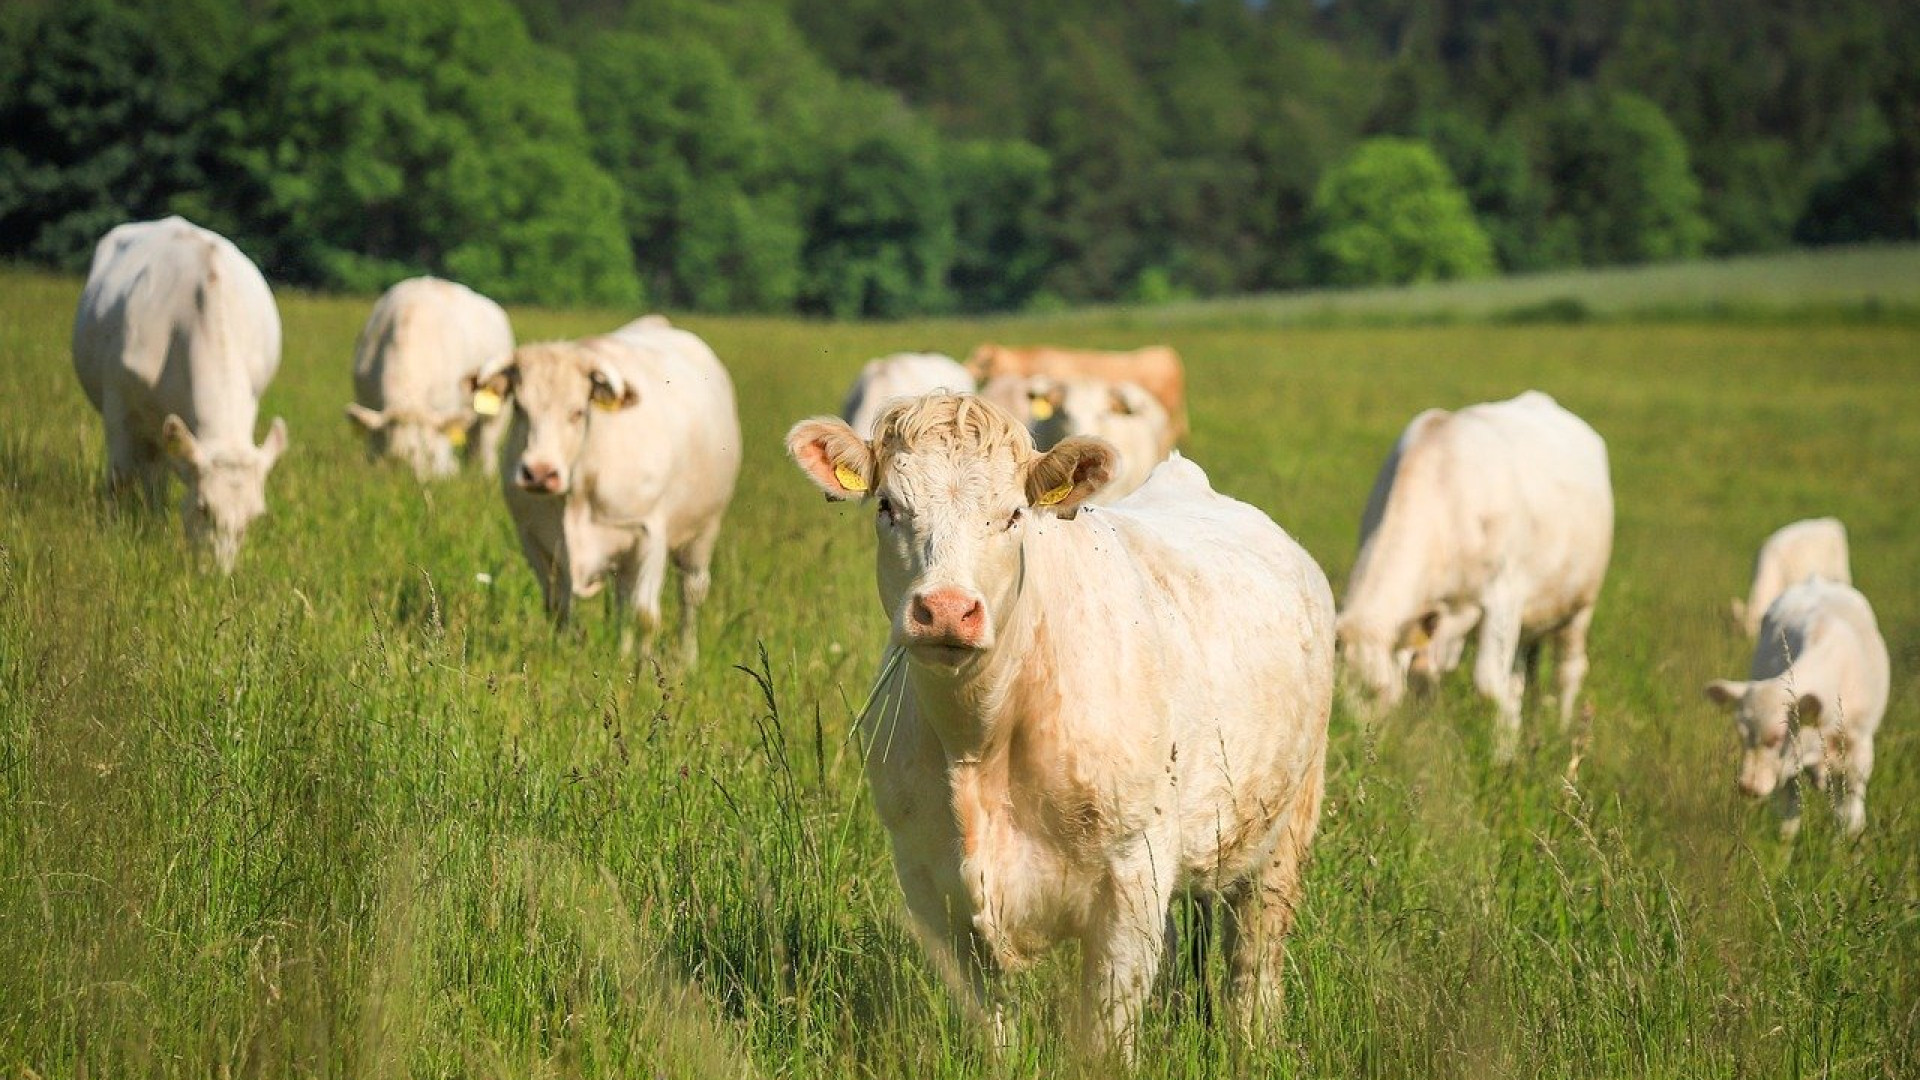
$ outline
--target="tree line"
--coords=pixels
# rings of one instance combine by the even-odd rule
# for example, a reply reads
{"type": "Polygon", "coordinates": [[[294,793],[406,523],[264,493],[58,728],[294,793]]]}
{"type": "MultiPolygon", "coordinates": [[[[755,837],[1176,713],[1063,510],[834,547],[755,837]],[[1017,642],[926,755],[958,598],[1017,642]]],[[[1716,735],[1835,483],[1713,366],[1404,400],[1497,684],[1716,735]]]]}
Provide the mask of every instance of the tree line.
{"type": "Polygon", "coordinates": [[[0,15],[0,258],[79,270],[109,226],[177,211],[233,237],[279,281],[369,292],[421,271],[448,275],[505,300],[883,317],[1174,298],[1315,285],[1410,281],[1920,236],[1920,6],[1904,0],[1049,0],[170,0],[20,0],[0,15]]]}

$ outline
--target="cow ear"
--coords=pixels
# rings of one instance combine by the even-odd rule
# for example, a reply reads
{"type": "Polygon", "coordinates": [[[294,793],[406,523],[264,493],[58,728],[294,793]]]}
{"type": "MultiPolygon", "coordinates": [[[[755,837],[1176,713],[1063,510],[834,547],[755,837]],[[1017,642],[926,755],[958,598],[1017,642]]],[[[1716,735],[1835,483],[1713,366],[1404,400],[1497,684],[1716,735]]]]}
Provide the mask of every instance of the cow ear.
{"type": "Polygon", "coordinates": [[[263,471],[271,470],[285,451],[289,441],[287,425],[283,417],[275,417],[264,440],[259,447],[263,471]]]}
{"type": "Polygon", "coordinates": [[[201,453],[196,439],[186,424],[176,415],[169,414],[162,425],[162,445],[166,453],[177,462],[197,468],[201,463],[201,453]]]}
{"type": "Polygon", "coordinates": [[[589,400],[596,408],[611,412],[630,408],[639,401],[638,391],[617,371],[606,364],[594,369],[590,376],[591,386],[589,400]]]}
{"type": "Polygon", "coordinates": [[[382,412],[371,409],[357,403],[350,403],[345,408],[345,416],[365,431],[370,433],[382,431],[388,425],[388,417],[382,412]]]}
{"type": "Polygon", "coordinates": [[[870,446],[841,419],[827,417],[818,417],[800,422],[787,434],[786,447],[796,464],[833,501],[866,498],[870,493],[875,480],[876,463],[870,446]]]}
{"type": "Polygon", "coordinates": [[[1400,647],[1412,649],[1423,649],[1430,644],[1440,622],[1440,612],[1436,610],[1429,610],[1408,624],[1403,630],[1400,647]]]}
{"type": "Polygon", "coordinates": [[[1747,684],[1739,681],[1722,679],[1709,682],[1703,691],[1709,700],[1723,708],[1730,708],[1737,704],[1745,695],[1747,684]]]}
{"type": "Polygon", "coordinates": [[[1029,505],[1063,514],[1071,514],[1090,496],[1111,481],[1117,464],[1118,453],[1104,440],[1089,436],[1073,436],[1063,440],[1052,449],[1029,463],[1025,484],[1029,505]]]}
{"type": "Polygon", "coordinates": [[[499,414],[506,400],[511,394],[517,379],[517,366],[510,358],[497,365],[465,378],[463,384],[473,412],[481,417],[491,417],[499,414]]]}
{"type": "Polygon", "coordinates": [[[1796,712],[1798,723],[1801,727],[1817,727],[1824,708],[1822,699],[1814,693],[1808,693],[1801,696],[1796,703],[1796,712]]]}

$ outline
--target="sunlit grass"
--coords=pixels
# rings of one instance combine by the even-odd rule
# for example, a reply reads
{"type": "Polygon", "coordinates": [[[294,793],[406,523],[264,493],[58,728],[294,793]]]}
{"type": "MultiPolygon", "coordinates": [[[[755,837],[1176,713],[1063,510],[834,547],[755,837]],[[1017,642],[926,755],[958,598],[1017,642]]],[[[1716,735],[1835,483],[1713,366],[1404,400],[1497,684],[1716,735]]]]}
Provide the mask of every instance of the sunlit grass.
{"type": "MultiPolygon", "coordinates": [[[[288,354],[265,411],[288,416],[293,442],[232,580],[191,572],[176,523],[122,514],[99,502],[100,432],[68,368],[67,341],[77,281],[0,276],[0,1071],[9,1075],[1026,1076],[1072,1071],[1079,1059],[1056,1039],[1070,956],[1022,980],[1019,1042],[993,1059],[958,1018],[908,933],[848,730],[881,656],[868,531],[859,509],[824,506],[782,459],[778,437],[798,416],[831,410],[861,360],[902,347],[964,352],[983,337],[1174,340],[1191,365],[1196,457],[1221,489],[1269,510],[1343,583],[1372,470],[1415,410],[1546,389],[1609,438],[1619,507],[1618,552],[1593,632],[1592,727],[1568,735],[1531,716],[1516,767],[1488,766],[1488,713],[1462,684],[1368,732],[1336,713],[1328,805],[1288,966],[1289,1014],[1273,1042],[1247,1049],[1195,1016],[1185,975],[1163,992],[1141,1046],[1143,1076],[1903,1076],[1920,1057],[1920,663],[1919,331],[1911,327],[1693,324],[1277,330],[1208,322],[831,325],[689,317],[735,372],[749,445],[702,628],[703,664],[685,675],[621,660],[616,629],[596,603],[558,635],[545,624],[496,490],[476,474],[421,492],[403,468],[370,466],[345,419],[351,344],[368,301],[284,297],[288,354]],[[1832,512],[1849,524],[1855,572],[1894,651],[1894,700],[1882,731],[1865,840],[1847,845],[1817,809],[1795,850],[1777,845],[1766,810],[1735,798],[1731,726],[1698,696],[1706,678],[1742,671],[1746,648],[1724,615],[1760,539],[1785,520],[1832,512]]],[[[614,313],[514,312],[521,338],[606,329],[614,313]]]]}

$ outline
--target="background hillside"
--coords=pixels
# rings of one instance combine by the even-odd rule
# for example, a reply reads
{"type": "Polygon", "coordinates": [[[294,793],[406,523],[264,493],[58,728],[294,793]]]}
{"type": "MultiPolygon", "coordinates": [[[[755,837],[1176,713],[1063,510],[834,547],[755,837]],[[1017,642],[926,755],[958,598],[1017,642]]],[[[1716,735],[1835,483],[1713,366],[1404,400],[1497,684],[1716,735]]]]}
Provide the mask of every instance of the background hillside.
{"type": "Polygon", "coordinates": [[[424,269],[456,277],[507,300],[871,316],[1057,308],[1091,302],[1152,302],[1314,286],[1410,281],[1768,251],[1792,245],[1916,238],[1920,213],[1920,7],[1900,0],[1633,0],[1335,0],[1140,2],[973,0],[230,0],[19,0],[0,11],[0,258],[80,270],[96,238],[117,221],[179,211],[232,236],[279,281],[369,291],[424,269]]]}

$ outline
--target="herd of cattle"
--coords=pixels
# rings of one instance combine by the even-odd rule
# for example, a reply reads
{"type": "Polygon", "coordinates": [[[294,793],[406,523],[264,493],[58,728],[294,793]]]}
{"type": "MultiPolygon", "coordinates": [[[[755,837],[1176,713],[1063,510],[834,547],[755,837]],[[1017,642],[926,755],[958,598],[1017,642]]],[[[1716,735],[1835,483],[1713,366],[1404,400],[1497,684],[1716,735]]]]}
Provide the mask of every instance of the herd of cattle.
{"type": "MultiPolygon", "coordinates": [[[[1496,757],[1514,754],[1527,686],[1543,644],[1554,646],[1559,717],[1571,717],[1588,666],[1586,640],[1613,546],[1613,500],[1605,442],[1543,393],[1414,417],[1387,456],[1366,503],[1357,560],[1339,613],[1320,565],[1261,510],[1213,491],[1203,470],[1177,452],[1188,426],[1183,366],[1171,348],[1116,353],[982,346],[967,362],[914,352],[869,362],[836,417],[801,421],[785,440],[793,461],[828,498],[873,506],[879,591],[893,630],[873,702],[863,719],[868,775],[910,912],[935,963],[976,1011],[997,1024],[993,980],[1065,940],[1082,945],[1083,1016],[1096,1041],[1125,1050],[1164,953],[1170,904],[1187,892],[1227,908],[1225,947],[1242,1021],[1256,1022],[1277,1004],[1283,943],[1301,890],[1300,866],[1318,823],[1335,678],[1363,718],[1446,676],[1477,632],[1473,684],[1494,704],[1496,757]]],[[[691,662],[711,558],[741,463],[741,435],[728,372],[702,339],[651,315],[594,338],[517,346],[501,307],[460,285],[424,277],[398,284],[377,302],[355,348],[351,418],[375,453],[401,458],[424,480],[455,470],[462,452],[500,474],[507,507],[552,615],[612,584],[644,648],[652,645],[668,561],[679,571],[681,655],[691,662]]],[[[259,400],[279,365],[280,317],[259,270],[225,238],[172,218],[117,227],[99,243],[75,322],[74,367],[106,430],[108,485],[163,506],[169,469],[183,480],[185,530],[229,571],[289,437],[281,419],[254,445],[259,400]]],[[[1707,696],[1734,711],[1744,747],[1739,788],[1774,800],[1787,835],[1798,827],[1800,784],[1830,785],[1847,833],[1861,831],[1875,732],[1888,699],[1889,659],[1869,604],[1851,585],[1845,528],[1831,518],[1791,524],[1766,541],[1737,617],[1757,640],[1748,681],[1716,680],[1707,696]]]]}

